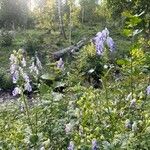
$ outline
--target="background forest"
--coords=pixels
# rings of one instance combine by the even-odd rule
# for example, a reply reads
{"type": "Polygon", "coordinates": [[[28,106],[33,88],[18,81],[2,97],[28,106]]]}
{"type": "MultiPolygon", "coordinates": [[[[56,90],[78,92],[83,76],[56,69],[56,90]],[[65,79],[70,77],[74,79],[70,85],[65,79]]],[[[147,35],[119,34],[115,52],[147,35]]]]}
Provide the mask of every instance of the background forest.
{"type": "Polygon", "coordinates": [[[0,0],[0,150],[104,150],[150,150],[150,44],[150,0],[0,0]]]}

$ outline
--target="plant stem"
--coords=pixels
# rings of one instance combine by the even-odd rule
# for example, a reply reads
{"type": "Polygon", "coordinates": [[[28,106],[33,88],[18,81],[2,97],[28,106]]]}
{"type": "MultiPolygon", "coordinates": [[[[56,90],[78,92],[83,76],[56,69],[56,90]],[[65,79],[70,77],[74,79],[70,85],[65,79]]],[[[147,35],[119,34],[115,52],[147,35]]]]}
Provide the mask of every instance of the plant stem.
{"type": "Polygon", "coordinates": [[[22,93],[21,95],[25,106],[26,114],[28,118],[28,121],[32,131],[32,135],[34,132],[33,127],[31,122],[29,109],[25,96],[23,92],[22,93]]]}
{"type": "Polygon", "coordinates": [[[109,73],[112,68],[110,68],[106,73],[102,81],[102,84],[105,91],[105,95],[106,103],[107,107],[106,105],[107,108],[110,120],[112,129],[110,130],[113,131],[113,135],[112,133],[111,137],[113,139],[114,132],[113,129],[114,131],[114,127],[113,118],[112,118],[109,106],[109,99],[108,95],[107,82],[107,77],[109,73]]]}
{"type": "Polygon", "coordinates": [[[130,67],[131,71],[130,79],[131,91],[131,96],[133,100],[133,62],[132,53],[131,55],[131,65],[130,63],[131,67],[131,69],[130,67]]]}

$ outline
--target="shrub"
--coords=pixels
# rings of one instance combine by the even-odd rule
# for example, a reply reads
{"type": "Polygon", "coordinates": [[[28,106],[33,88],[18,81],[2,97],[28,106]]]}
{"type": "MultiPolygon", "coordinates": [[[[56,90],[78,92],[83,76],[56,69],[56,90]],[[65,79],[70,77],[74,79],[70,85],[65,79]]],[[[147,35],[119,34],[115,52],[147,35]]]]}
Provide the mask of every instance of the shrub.
{"type": "Polygon", "coordinates": [[[32,56],[36,53],[35,52],[39,50],[42,43],[43,43],[43,39],[41,37],[37,38],[34,37],[34,38],[30,36],[28,36],[24,44],[23,45],[25,48],[27,52],[30,56],[32,56]]]}
{"type": "Polygon", "coordinates": [[[0,37],[0,45],[5,47],[6,46],[10,46],[12,44],[13,36],[7,31],[2,31],[0,37]]]}
{"type": "Polygon", "coordinates": [[[80,52],[80,53],[76,58],[76,59],[72,65],[71,67],[77,70],[71,70],[71,77],[70,75],[69,80],[73,81],[74,83],[76,82],[78,83],[77,79],[76,81],[77,76],[80,76],[80,80],[81,80],[83,84],[86,83],[91,85],[95,87],[99,87],[100,86],[100,82],[99,80],[101,76],[103,73],[103,60],[100,56],[96,55],[95,46],[93,44],[89,44],[89,45],[84,47],[80,52]]]}
{"type": "Polygon", "coordinates": [[[3,90],[9,90],[13,88],[13,85],[9,74],[2,68],[0,68],[0,88],[3,90]]]}

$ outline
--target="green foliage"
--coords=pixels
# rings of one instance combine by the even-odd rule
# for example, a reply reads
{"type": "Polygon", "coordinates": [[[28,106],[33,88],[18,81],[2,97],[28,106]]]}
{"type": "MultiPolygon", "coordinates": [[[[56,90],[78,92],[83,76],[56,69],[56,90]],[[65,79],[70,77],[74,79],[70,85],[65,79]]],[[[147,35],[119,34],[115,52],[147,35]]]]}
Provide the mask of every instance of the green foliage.
{"type": "Polygon", "coordinates": [[[0,11],[0,28],[13,29],[13,30],[17,28],[18,27],[26,27],[28,18],[28,5],[26,0],[18,0],[16,3],[16,0],[1,0],[0,3],[1,6],[0,11]]]}
{"type": "Polygon", "coordinates": [[[34,55],[36,51],[39,51],[40,47],[40,46],[43,42],[43,38],[39,36],[40,37],[34,38],[33,37],[29,35],[23,45],[29,55],[32,56],[34,55]]]}
{"type": "Polygon", "coordinates": [[[97,5],[96,0],[92,1],[94,0],[80,0],[81,10],[80,14],[81,18],[80,19],[82,23],[85,22],[92,23],[93,16],[94,18],[95,16],[95,10],[97,5]]]}
{"type": "Polygon", "coordinates": [[[1,31],[0,40],[0,45],[3,47],[11,46],[12,44],[13,37],[9,32],[5,31],[1,31]]]}
{"type": "MultiPolygon", "coordinates": [[[[148,33],[146,33],[150,26],[150,22],[148,18],[147,18],[149,15],[149,2],[147,1],[140,0],[136,1],[138,0],[133,1],[119,0],[107,0],[107,4],[109,8],[112,13],[112,17],[117,20],[119,19],[120,20],[121,15],[122,17],[122,13],[127,11],[131,13],[132,14],[134,14],[137,18],[137,16],[141,19],[141,23],[139,25],[140,28],[144,30],[146,34],[148,33]]],[[[132,18],[132,22],[135,22],[136,24],[136,18],[132,18]]],[[[122,20],[123,22],[123,17],[122,20]]]]}
{"type": "Polygon", "coordinates": [[[95,47],[92,43],[91,45],[89,45],[85,47],[84,48],[80,53],[79,57],[77,58],[77,62],[76,62],[78,65],[78,70],[82,77],[83,75],[84,79],[85,77],[84,82],[88,81],[91,84],[96,87],[96,86],[100,86],[98,85],[99,83],[99,79],[103,73],[103,65],[102,61],[103,61],[100,56],[96,55],[95,47]]]}
{"type": "MultiPolygon", "coordinates": [[[[116,45],[116,52],[110,54],[106,46],[104,56],[97,56],[94,44],[90,43],[79,51],[75,53],[72,57],[65,60],[64,69],[57,69],[57,62],[52,62],[50,58],[52,51],[69,45],[73,42],[79,41],[83,36],[93,37],[100,27],[104,26],[111,21],[110,14],[105,4],[101,6],[90,0],[86,1],[84,0],[80,1],[81,9],[75,6],[73,1],[67,1],[62,7],[62,16],[65,26],[70,28],[66,35],[71,37],[71,42],[62,38],[57,30],[58,24],[57,8],[55,5],[55,0],[47,0],[48,4],[46,9],[40,9],[40,14],[38,22],[38,27],[46,29],[46,31],[36,30],[25,31],[18,33],[13,41],[13,45],[17,47],[24,46],[27,51],[27,59],[29,55],[33,56],[36,50],[42,53],[46,51],[48,56],[41,57],[48,62],[43,68],[44,72],[40,73],[34,79],[34,74],[30,74],[28,67],[24,67],[24,71],[32,76],[29,81],[37,88],[28,97],[25,92],[21,92],[14,102],[5,102],[0,105],[0,149],[21,149],[25,150],[29,149],[34,150],[42,149],[66,150],[70,141],[74,141],[75,149],[88,150],[92,149],[92,140],[97,140],[98,149],[107,150],[127,150],[150,149],[150,96],[147,91],[147,87],[150,83],[149,77],[150,69],[150,55],[149,50],[150,46],[150,42],[146,35],[142,35],[143,26],[141,24],[145,21],[147,26],[148,22],[145,16],[147,9],[145,10],[147,3],[146,1],[109,1],[115,15],[121,15],[122,11],[130,4],[136,4],[132,12],[128,11],[124,12],[124,18],[126,23],[123,22],[122,27],[125,25],[124,33],[125,37],[120,34],[120,27],[117,31],[113,25],[109,28],[113,30],[113,35],[116,45]],[[136,8],[142,8],[146,12],[140,15],[136,8]],[[94,26],[83,26],[84,21],[90,24],[94,26]],[[101,19],[102,24],[97,24],[98,19],[101,19]]],[[[4,89],[12,89],[12,84],[9,74],[6,69],[0,68],[0,88],[4,89]]],[[[18,59],[17,63],[21,67],[22,54],[15,52],[18,59]]],[[[21,76],[18,85],[24,89],[24,80],[21,76]]],[[[4,55],[9,52],[7,50],[2,53],[4,55]]],[[[4,41],[9,43],[9,38],[4,41]]]]}
{"type": "Polygon", "coordinates": [[[6,70],[2,68],[0,68],[0,88],[3,90],[10,90],[14,87],[13,86],[10,75],[9,73],[6,73],[6,70]]]}

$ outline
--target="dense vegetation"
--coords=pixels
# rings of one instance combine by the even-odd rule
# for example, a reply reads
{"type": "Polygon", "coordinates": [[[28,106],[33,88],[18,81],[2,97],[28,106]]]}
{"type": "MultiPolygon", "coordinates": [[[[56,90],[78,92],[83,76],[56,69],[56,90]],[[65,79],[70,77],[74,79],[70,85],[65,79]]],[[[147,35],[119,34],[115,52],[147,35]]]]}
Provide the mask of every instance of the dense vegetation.
{"type": "Polygon", "coordinates": [[[150,2],[143,0],[105,0],[101,1],[95,0],[81,0],[77,1],[71,0],[66,1],[58,0],[0,0],[0,101],[0,149],[5,150],[91,150],[150,150],[150,51],[150,29],[150,2]]]}

